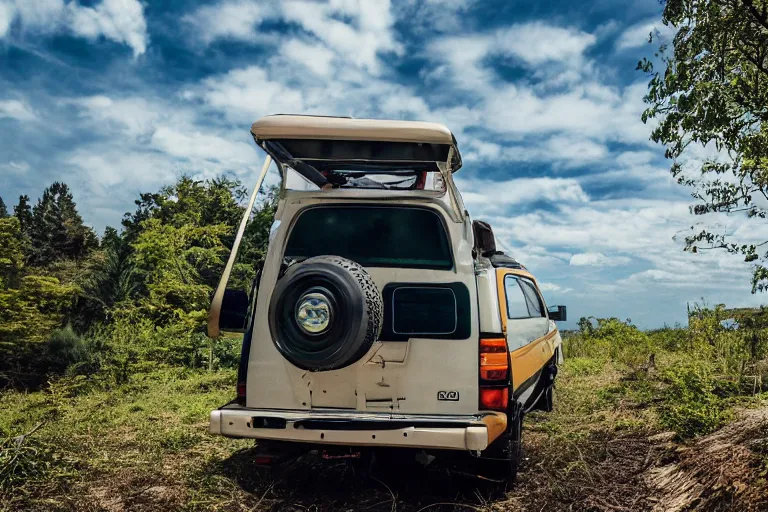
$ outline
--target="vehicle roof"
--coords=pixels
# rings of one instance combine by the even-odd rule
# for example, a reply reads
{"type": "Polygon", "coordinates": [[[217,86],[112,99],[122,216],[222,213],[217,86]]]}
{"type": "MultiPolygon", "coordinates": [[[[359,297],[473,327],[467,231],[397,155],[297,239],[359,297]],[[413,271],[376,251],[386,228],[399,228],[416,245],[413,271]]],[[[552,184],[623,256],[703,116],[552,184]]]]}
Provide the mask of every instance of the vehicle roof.
{"type": "Polygon", "coordinates": [[[448,128],[441,124],[429,122],[393,120],[361,119],[339,117],[279,114],[263,117],[252,124],[251,132],[254,137],[261,140],[278,139],[360,140],[441,144],[456,146],[455,138],[448,128]]]}

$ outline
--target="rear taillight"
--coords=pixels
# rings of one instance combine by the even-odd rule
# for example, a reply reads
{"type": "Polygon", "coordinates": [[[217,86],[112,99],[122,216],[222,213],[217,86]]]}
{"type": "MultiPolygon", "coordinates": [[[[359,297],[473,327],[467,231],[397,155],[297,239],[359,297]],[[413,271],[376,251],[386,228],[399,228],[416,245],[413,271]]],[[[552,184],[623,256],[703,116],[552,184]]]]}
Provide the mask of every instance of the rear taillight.
{"type": "Polygon", "coordinates": [[[489,339],[480,339],[480,379],[484,381],[507,381],[509,374],[509,363],[506,340],[502,338],[493,338],[489,339]]]}
{"type": "Polygon", "coordinates": [[[238,401],[242,401],[242,403],[244,403],[246,394],[246,383],[244,382],[238,382],[236,388],[236,396],[238,401]]]}
{"type": "Polygon", "coordinates": [[[481,409],[506,410],[508,405],[510,376],[509,367],[509,357],[506,338],[482,338],[480,342],[479,354],[480,404],[481,409]]]}
{"type": "Polygon", "coordinates": [[[485,388],[481,387],[480,392],[480,403],[481,409],[506,410],[508,405],[509,397],[507,387],[501,388],[485,388]]]}

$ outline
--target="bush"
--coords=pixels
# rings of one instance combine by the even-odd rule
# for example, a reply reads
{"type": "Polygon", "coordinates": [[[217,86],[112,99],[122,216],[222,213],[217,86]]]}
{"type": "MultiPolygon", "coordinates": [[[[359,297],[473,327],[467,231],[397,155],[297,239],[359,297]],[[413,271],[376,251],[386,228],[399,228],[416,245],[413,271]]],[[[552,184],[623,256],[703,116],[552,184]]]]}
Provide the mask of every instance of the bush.
{"type": "Polygon", "coordinates": [[[94,356],[86,340],[76,334],[69,325],[63,329],[53,331],[48,341],[46,348],[46,353],[50,370],[57,373],[62,373],[70,367],[76,368],[89,365],[92,363],[94,356]]]}
{"type": "Polygon", "coordinates": [[[646,333],[651,339],[653,344],[663,350],[670,351],[676,351],[683,350],[687,347],[688,334],[688,330],[678,325],[674,327],[666,327],[649,331],[646,333]]]}
{"type": "Polygon", "coordinates": [[[122,317],[109,326],[97,326],[86,335],[87,345],[93,353],[93,364],[99,371],[101,378],[116,384],[127,382],[132,374],[151,371],[160,365],[196,369],[208,368],[210,364],[214,368],[235,368],[239,361],[241,338],[223,338],[213,341],[204,334],[192,330],[185,324],[173,324],[163,327],[157,327],[148,319],[132,321],[122,317]]]}
{"type": "Polygon", "coordinates": [[[580,329],[578,333],[569,337],[564,341],[566,357],[610,358],[629,367],[632,371],[636,371],[649,357],[654,347],[652,340],[647,334],[641,331],[628,320],[624,322],[615,318],[591,320],[583,317],[579,322],[580,329]]]}
{"type": "Polygon", "coordinates": [[[664,404],[660,406],[659,415],[662,426],[676,432],[679,438],[685,439],[712,432],[725,424],[732,417],[725,401],[715,393],[717,386],[709,363],[700,361],[696,362],[689,361],[677,363],[664,370],[661,378],[668,386],[664,394],[664,404]]]}

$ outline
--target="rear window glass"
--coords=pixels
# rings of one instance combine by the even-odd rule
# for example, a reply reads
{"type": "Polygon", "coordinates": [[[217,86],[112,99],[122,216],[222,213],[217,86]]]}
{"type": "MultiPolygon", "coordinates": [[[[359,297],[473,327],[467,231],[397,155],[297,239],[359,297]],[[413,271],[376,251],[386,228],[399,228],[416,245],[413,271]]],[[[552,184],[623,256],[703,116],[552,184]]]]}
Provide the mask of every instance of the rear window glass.
{"type": "Polygon", "coordinates": [[[452,288],[434,288],[400,287],[393,292],[393,322],[392,329],[395,334],[451,334],[455,332],[458,324],[457,311],[457,301],[452,288]]]}
{"type": "Polygon", "coordinates": [[[337,255],[353,260],[364,266],[420,268],[450,270],[453,265],[448,237],[441,219],[435,212],[421,208],[350,206],[325,206],[311,208],[301,213],[289,236],[284,257],[294,259],[325,255],[337,255]]]}

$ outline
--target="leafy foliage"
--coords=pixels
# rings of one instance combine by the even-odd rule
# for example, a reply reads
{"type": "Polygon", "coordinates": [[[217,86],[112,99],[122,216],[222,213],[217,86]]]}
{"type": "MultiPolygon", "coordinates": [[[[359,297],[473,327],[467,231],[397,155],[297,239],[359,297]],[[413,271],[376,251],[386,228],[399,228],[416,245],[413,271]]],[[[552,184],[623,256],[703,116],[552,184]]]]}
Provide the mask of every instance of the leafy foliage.
{"type": "Polygon", "coordinates": [[[98,322],[109,322],[116,312],[126,307],[130,308],[140,289],[137,270],[131,254],[131,247],[118,235],[113,239],[105,239],[102,243],[102,250],[94,252],[88,259],[83,273],[78,277],[81,290],[76,313],[71,320],[76,323],[80,332],[84,332],[88,327],[98,322]]]}
{"type": "MultiPolygon", "coordinates": [[[[643,121],[655,120],[659,122],[652,132],[652,140],[666,145],[666,156],[674,161],[670,170],[680,183],[694,188],[693,197],[699,201],[691,210],[696,214],[745,212],[748,217],[765,219],[768,211],[754,200],[758,195],[768,199],[768,0],[667,0],[663,16],[663,24],[676,28],[671,50],[664,44],[656,55],[663,66],[663,71],[656,71],[652,62],[645,58],[637,67],[651,74],[646,101],[651,106],[642,114],[643,121]],[[712,146],[720,153],[718,157],[697,162],[696,147],[712,146]],[[698,177],[689,175],[679,160],[683,157],[697,166],[698,177]]],[[[693,228],[686,240],[686,250],[694,252],[704,249],[721,248],[755,263],[752,282],[753,292],[766,289],[768,285],[767,253],[762,248],[767,242],[728,242],[725,235],[705,229],[697,230],[693,228]]]]}
{"type": "Polygon", "coordinates": [[[569,339],[566,348],[566,357],[583,357],[611,359],[627,366],[632,370],[637,370],[648,358],[653,351],[653,345],[650,337],[645,332],[641,331],[628,320],[624,322],[616,318],[600,319],[581,318],[578,324],[580,329],[577,335],[569,339]]]}
{"type": "Polygon", "coordinates": [[[66,184],[55,182],[43,192],[42,198],[38,202],[32,211],[32,222],[30,234],[31,242],[30,264],[40,266],[49,264],[59,259],[81,259],[97,246],[96,234],[88,227],[84,225],[82,219],[78,213],[72,196],[66,184]]]}
{"type": "Polygon", "coordinates": [[[578,322],[579,331],[564,340],[565,356],[570,362],[569,371],[575,375],[586,376],[599,374],[606,366],[624,369],[626,379],[622,385],[604,390],[604,398],[612,400],[617,396],[631,396],[638,402],[655,405],[661,427],[675,432],[679,438],[685,439],[712,432],[732,418],[731,406],[741,400],[768,390],[768,320],[765,310],[727,310],[721,305],[711,307],[695,304],[689,310],[688,328],[668,327],[646,332],[640,331],[627,320],[583,318],[578,322]]]}
{"type": "Polygon", "coordinates": [[[24,256],[22,250],[21,233],[18,219],[14,217],[5,217],[0,219],[0,288],[4,288],[17,285],[19,276],[22,269],[24,256]]]}
{"type": "Polygon", "coordinates": [[[662,378],[668,385],[665,391],[665,406],[660,409],[660,419],[663,426],[668,429],[675,431],[680,438],[688,438],[709,433],[721,427],[732,417],[732,413],[722,398],[715,393],[716,386],[711,367],[705,363],[694,361],[688,361],[675,364],[665,369],[662,378]]]}
{"type": "MultiPolygon", "coordinates": [[[[185,177],[155,193],[140,194],[135,213],[124,216],[122,233],[108,226],[99,244],[92,230],[83,224],[67,184],[55,183],[46,189],[32,210],[27,196],[21,196],[12,217],[0,218],[0,368],[0,385],[37,386],[47,381],[49,375],[67,373],[114,382],[124,382],[132,373],[141,372],[159,364],[195,368],[231,367],[238,361],[240,339],[209,340],[202,331],[210,298],[234,239],[235,230],[245,210],[241,204],[246,194],[238,182],[225,178],[201,181],[185,177]]],[[[275,190],[253,213],[244,237],[234,275],[235,286],[248,289],[256,267],[265,254],[276,203],[275,190]]]]}

